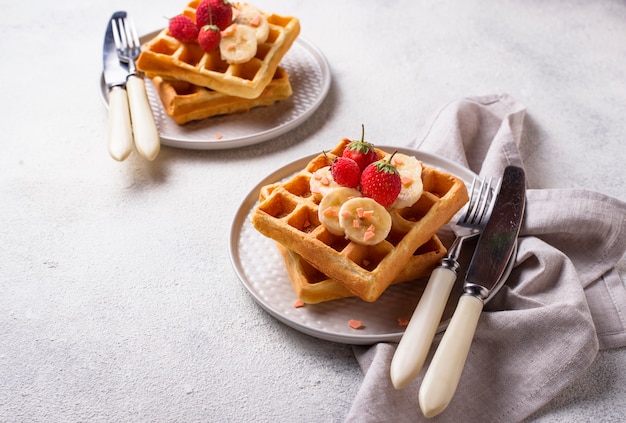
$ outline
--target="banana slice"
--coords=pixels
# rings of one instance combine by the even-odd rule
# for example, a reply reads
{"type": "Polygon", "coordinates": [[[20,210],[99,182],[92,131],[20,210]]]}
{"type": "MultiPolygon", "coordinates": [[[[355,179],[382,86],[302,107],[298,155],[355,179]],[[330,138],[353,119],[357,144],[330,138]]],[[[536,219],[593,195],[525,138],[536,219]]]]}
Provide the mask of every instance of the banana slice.
{"type": "Polygon", "coordinates": [[[309,187],[311,192],[316,198],[320,200],[327,194],[329,190],[333,188],[340,187],[338,183],[334,181],[331,171],[330,166],[326,166],[319,169],[314,172],[310,179],[309,183],[309,187]]]}
{"type": "Polygon", "coordinates": [[[361,197],[362,196],[361,192],[355,189],[346,187],[336,187],[328,190],[319,204],[318,213],[319,219],[330,232],[335,235],[342,236],[345,234],[344,230],[340,224],[339,219],[339,211],[344,203],[353,198],[361,197]]]}
{"type": "Polygon", "coordinates": [[[269,24],[264,14],[257,8],[248,4],[243,4],[238,10],[238,12],[235,17],[235,22],[239,24],[248,26],[253,28],[255,32],[257,43],[264,43],[267,39],[269,35],[269,24]]]}
{"type": "Polygon", "coordinates": [[[255,32],[251,26],[232,24],[222,32],[222,37],[219,43],[221,58],[231,64],[238,64],[247,62],[255,56],[257,51],[257,42],[255,32]]]}
{"type": "Polygon", "coordinates": [[[339,213],[339,222],[345,233],[348,239],[359,244],[368,245],[374,245],[384,240],[390,232],[392,221],[389,212],[381,205],[373,199],[364,197],[349,199],[341,207],[339,213]]]}
{"type": "Polygon", "coordinates": [[[392,159],[392,163],[396,168],[400,175],[402,184],[400,192],[396,200],[391,204],[390,208],[399,209],[412,206],[421,196],[423,192],[423,185],[421,177],[422,169],[421,162],[414,157],[399,153],[396,153],[392,159]]]}

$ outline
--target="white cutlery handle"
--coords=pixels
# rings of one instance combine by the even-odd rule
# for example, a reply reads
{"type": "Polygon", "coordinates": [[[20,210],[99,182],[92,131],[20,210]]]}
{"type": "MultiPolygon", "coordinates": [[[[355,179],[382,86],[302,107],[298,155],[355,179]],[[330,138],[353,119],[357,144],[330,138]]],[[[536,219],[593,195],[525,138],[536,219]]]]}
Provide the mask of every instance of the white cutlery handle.
{"type": "Polygon", "coordinates": [[[419,403],[424,416],[430,418],[440,413],[447,407],[455,393],[473,339],[477,324],[483,308],[483,301],[471,295],[463,295],[460,299],[454,314],[438,348],[426,373],[419,391],[419,403]]]}
{"type": "Polygon", "coordinates": [[[144,80],[140,77],[131,74],[127,81],[126,88],[127,88],[131,112],[135,146],[140,155],[151,161],[156,158],[160,150],[160,139],[152,111],[146,92],[144,80]]]}
{"type": "Polygon", "coordinates": [[[403,335],[397,348],[391,363],[390,373],[393,385],[397,389],[402,389],[412,381],[419,373],[425,361],[440,322],[452,288],[457,276],[455,272],[445,267],[437,267],[432,273],[426,287],[403,335]]]}
{"type": "Polygon", "coordinates": [[[128,100],[126,91],[121,86],[114,86],[109,93],[108,143],[109,154],[117,161],[123,161],[129,156],[132,150],[133,143],[128,100]]]}

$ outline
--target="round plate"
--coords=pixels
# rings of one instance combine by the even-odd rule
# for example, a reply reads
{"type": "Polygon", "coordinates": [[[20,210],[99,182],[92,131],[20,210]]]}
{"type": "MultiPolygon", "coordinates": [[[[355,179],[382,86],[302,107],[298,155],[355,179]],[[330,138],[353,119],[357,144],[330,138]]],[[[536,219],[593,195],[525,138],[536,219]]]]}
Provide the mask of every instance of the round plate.
{"type": "MultiPolygon", "coordinates": [[[[277,137],[295,128],[309,118],[318,108],[326,96],[330,87],[331,79],[330,68],[324,56],[314,45],[299,36],[279,64],[288,71],[293,92],[291,97],[266,107],[258,107],[244,113],[213,117],[199,121],[191,122],[185,125],[179,125],[166,114],[155,88],[150,79],[146,78],[146,89],[163,145],[182,148],[204,150],[236,148],[260,143],[277,137]]],[[[102,75],[99,82],[104,103],[108,105],[108,91],[102,75]]],[[[140,42],[144,43],[153,38],[159,30],[141,37],[140,42]]]]}
{"type": "MultiPolygon", "coordinates": [[[[230,236],[230,255],[233,266],[240,280],[252,296],[268,313],[289,326],[308,335],[335,342],[367,345],[383,341],[399,342],[405,329],[398,324],[398,318],[410,319],[428,279],[390,286],[376,302],[369,303],[355,297],[295,308],[294,304],[297,298],[293,290],[282,258],[273,240],[264,236],[255,229],[250,221],[252,211],[258,203],[259,192],[262,186],[282,180],[301,170],[316,155],[312,155],[293,162],[271,174],[258,183],[242,202],[233,221],[230,236]],[[352,319],[363,321],[364,328],[356,330],[349,327],[348,321],[352,319]]],[[[470,171],[441,157],[405,148],[381,146],[384,151],[395,151],[414,156],[427,165],[458,176],[469,185],[475,175],[470,171]]],[[[438,331],[445,330],[462,290],[464,274],[459,274],[443,316],[438,331]]],[[[447,225],[438,234],[446,246],[450,245],[454,237],[447,225]]],[[[467,267],[472,254],[463,254],[459,261],[463,269],[467,267]]],[[[514,253],[503,278],[507,278],[514,262],[514,253]]],[[[456,223],[463,209],[451,220],[456,223]]]]}

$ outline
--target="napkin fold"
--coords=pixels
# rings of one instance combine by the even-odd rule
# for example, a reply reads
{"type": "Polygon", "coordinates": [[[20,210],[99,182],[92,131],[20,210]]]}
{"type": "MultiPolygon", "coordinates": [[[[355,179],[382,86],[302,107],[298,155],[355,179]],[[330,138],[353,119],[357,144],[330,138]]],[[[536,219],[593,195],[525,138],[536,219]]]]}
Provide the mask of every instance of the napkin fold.
{"type": "MultiPolygon", "coordinates": [[[[474,421],[489,422],[520,421],[538,410],[587,369],[599,350],[626,346],[626,290],[615,267],[626,250],[626,202],[584,189],[535,189],[529,185],[524,223],[521,229],[515,266],[504,287],[486,306],[481,316],[456,394],[446,411],[433,418],[426,419],[419,408],[418,393],[422,379],[442,335],[436,336],[429,356],[418,378],[403,390],[396,390],[390,381],[389,368],[397,343],[381,343],[371,346],[353,346],[354,352],[366,376],[347,417],[346,422],[413,422],[422,421],[443,422],[474,421]]],[[[524,167],[522,154],[525,107],[507,94],[465,98],[451,103],[438,110],[429,126],[411,143],[411,147],[447,158],[483,176],[501,175],[508,164],[524,167]]]]}

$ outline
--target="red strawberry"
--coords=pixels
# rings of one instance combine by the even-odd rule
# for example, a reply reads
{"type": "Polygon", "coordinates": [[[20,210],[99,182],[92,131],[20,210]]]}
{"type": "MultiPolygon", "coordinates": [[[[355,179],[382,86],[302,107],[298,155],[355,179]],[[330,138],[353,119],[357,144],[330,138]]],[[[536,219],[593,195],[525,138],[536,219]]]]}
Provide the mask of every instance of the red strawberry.
{"type": "Polygon", "coordinates": [[[355,188],[359,185],[361,172],[358,165],[354,160],[344,157],[338,157],[331,163],[331,173],[335,182],[342,186],[353,188],[355,188]]]}
{"type": "Polygon", "coordinates": [[[390,206],[396,199],[401,189],[401,179],[398,171],[391,163],[392,155],[388,160],[382,159],[368,165],[362,173],[360,181],[362,194],[366,197],[372,198],[384,207],[390,206]]]}
{"type": "Polygon", "coordinates": [[[218,27],[214,25],[204,25],[201,29],[198,35],[198,43],[202,49],[206,52],[210,52],[218,47],[221,39],[221,33],[218,27]]]}
{"type": "Polygon", "coordinates": [[[358,164],[361,171],[363,171],[369,164],[378,160],[378,155],[373,145],[370,143],[364,141],[364,126],[362,126],[362,136],[360,141],[351,141],[345,148],[342,155],[345,157],[353,159],[358,164]]]}
{"type": "Polygon", "coordinates": [[[233,12],[231,3],[227,0],[203,0],[196,9],[196,23],[199,28],[201,28],[206,25],[215,25],[222,31],[232,24],[232,16],[233,12]]]}
{"type": "Polygon", "coordinates": [[[170,35],[182,42],[190,43],[197,41],[198,32],[198,28],[196,24],[192,19],[185,15],[179,15],[169,20],[168,28],[170,35]]]}

